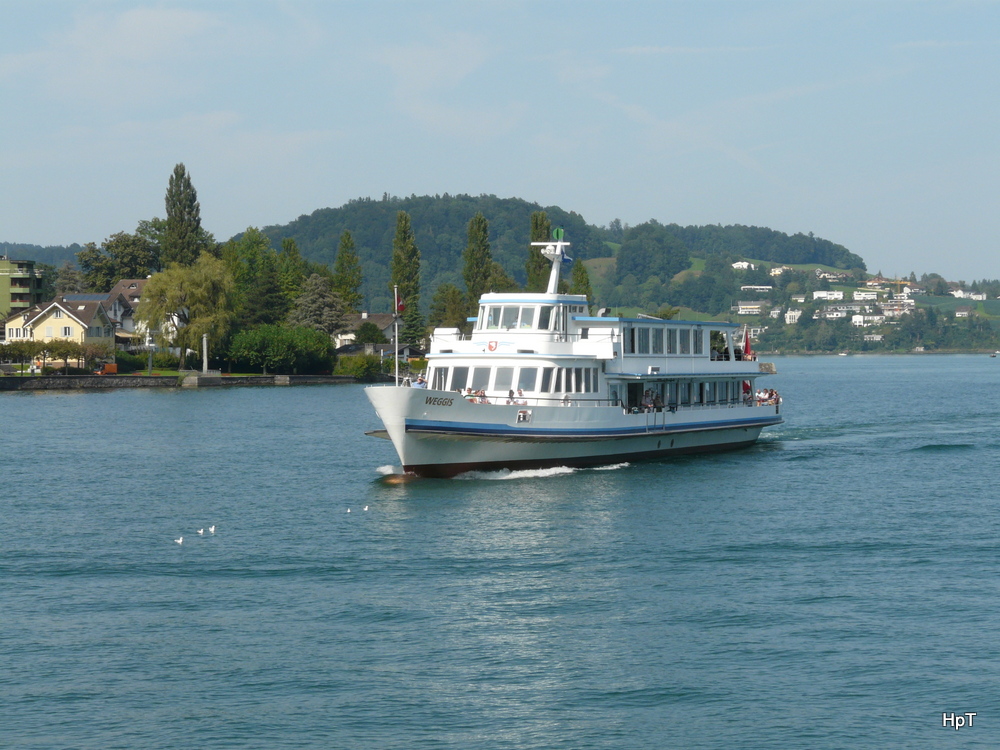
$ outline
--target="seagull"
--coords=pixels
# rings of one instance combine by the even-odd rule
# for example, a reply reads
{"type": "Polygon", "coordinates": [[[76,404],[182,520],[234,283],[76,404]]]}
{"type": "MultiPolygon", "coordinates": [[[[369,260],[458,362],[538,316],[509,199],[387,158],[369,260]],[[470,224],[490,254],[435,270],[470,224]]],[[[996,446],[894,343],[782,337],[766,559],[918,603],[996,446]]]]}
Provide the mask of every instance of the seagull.
{"type": "Polygon", "coordinates": [[[203,535],[204,531],[203,527],[202,529],[197,530],[198,535],[203,535]]]}
{"type": "Polygon", "coordinates": [[[176,541],[174,542],[180,545],[183,543],[183,536],[181,536],[181,537],[173,541],[176,541]]]}
{"type": "Polygon", "coordinates": [[[368,511],[368,507],[367,505],[364,507],[364,511],[368,511]]]}
{"type": "Polygon", "coordinates": [[[350,513],[351,511],[351,510],[349,507],[347,510],[347,513],[350,513]]]}
{"type": "Polygon", "coordinates": [[[209,529],[210,533],[214,535],[215,531],[215,525],[213,525],[209,527],[209,529]]]}

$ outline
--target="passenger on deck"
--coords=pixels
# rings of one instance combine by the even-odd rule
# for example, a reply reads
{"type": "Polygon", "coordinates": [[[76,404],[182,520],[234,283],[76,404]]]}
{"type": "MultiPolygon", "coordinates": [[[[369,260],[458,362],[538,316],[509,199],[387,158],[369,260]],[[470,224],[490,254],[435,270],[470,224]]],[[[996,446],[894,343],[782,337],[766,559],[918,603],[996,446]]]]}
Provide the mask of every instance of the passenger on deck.
{"type": "Polygon", "coordinates": [[[426,381],[422,375],[418,375],[416,380],[412,387],[417,388],[422,388],[426,389],[427,385],[426,381]]]}
{"type": "Polygon", "coordinates": [[[519,388],[517,392],[518,399],[514,402],[520,405],[527,405],[527,401],[524,397],[523,390],[519,388]]]}
{"type": "Polygon", "coordinates": [[[644,394],[641,404],[643,411],[648,412],[652,410],[653,406],[653,401],[651,391],[647,389],[644,394]]]}
{"type": "Polygon", "coordinates": [[[506,404],[512,405],[517,403],[514,397],[514,391],[509,389],[506,404]]]}

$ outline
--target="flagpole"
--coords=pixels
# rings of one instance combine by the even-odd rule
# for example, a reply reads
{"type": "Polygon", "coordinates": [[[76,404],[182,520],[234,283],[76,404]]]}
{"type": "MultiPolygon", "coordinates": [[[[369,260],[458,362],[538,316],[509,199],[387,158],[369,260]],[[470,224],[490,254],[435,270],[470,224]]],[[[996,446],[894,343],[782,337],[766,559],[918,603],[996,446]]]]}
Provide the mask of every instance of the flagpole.
{"type": "Polygon", "coordinates": [[[399,367],[398,358],[399,346],[398,321],[399,317],[398,304],[398,285],[394,285],[394,341],[395,385],[399,387],[399,367]]]}

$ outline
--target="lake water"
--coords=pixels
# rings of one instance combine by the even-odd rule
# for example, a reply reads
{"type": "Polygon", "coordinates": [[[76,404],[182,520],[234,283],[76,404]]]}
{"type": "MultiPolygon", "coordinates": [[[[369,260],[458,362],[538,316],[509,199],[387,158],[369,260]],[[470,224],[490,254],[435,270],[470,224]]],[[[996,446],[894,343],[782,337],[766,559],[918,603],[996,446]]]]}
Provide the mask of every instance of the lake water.
{"type": "Polygon", "coordinates": [[[749,450],[597,470],[550,470],[387,485],[380,478],[397,459],[389,443],[362,435],[379,425],[359,386],[0,394],[0,748],[455,748],[858,748],[997,747],[1000,743],[1000,521],[996,487],[1000,458],[1000,359],[978,356],[775,358],[786,421],[749,450]],[[942,728],[942,713],[976,712],[972,728],[942,728]]]}

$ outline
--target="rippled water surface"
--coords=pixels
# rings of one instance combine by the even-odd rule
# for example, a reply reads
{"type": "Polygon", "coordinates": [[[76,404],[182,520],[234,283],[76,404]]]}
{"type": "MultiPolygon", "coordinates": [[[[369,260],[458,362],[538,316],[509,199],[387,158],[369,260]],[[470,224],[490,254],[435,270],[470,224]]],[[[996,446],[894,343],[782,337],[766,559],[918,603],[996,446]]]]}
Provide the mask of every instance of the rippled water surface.
{"type": "Polygon", "coordinates": [[[389,443],[362,435],[379,425],[359,386],[0,394],[0,748],[797,748],[1000,747],[1000,519],[996,478],[1000,467],[1000,360],[982,356],[776,358],[786,421],[747,451],[598,469],[501,473],[391,484],[383,478],[397,459],[389,443]],[[977,712],[973,725],[958,731],[942,728],[942,712],[977,712]]]}

